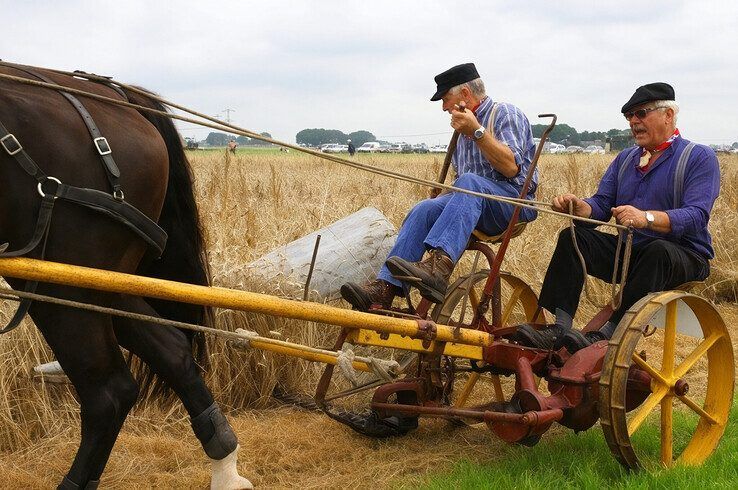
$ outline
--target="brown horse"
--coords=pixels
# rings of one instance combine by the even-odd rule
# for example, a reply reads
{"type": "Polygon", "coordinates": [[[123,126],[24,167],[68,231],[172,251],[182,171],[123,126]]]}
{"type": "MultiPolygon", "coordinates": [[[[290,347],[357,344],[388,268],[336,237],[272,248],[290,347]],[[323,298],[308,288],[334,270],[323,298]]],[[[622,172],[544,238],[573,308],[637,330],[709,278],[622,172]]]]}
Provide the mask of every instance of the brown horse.
{"type": "MultiPolygon", "coordinates": [[[[139,385],[128,368],[120,347],[124,347],[143,360],[156,375],[177,394],[192,419],[192,428],[213,463],[212,487],[225,488],[251,488],[251,484],[236,473],[237,438],[212,398],[194,359],[192,338],[179,330],[46,303],[33,303],[29,312],[78,393],[81,410],[81,441],[75,460],[58,488],[96,488],[121,427],[139,394],[139,385]]],[[[126,202],[160,225],[169,236],[161,258],[139,234],[99,209],[62,199],[56,200],[44,248],[44,242],[25,255],[40,258],[43,249],[47,260],[208,285],[209,278],[189,167],[172,120],[78,96],[109,145],[120,175],[117,179],[126,202]]],[[[0,149],[0,244],[8,243],[8,252],[24,248],[33,233],[41,205],[40,193],[54,193],[54,181],[38,181],[19,162],[16,142],[24,147],[23,151],[47,175],[67,185],[112,193],[110,176],[100,158],[107,148],[97,148],[78,110],[58,91],[0,79],[0,122],[15,138],[6,138],[0,149]]],[[[40,283],[38,293],[194,323],[207,323],[209,315],[205,308],[161,302],[40,283]]],[[[36,68],[1,65],[0,73],[37,80],[45,77],[61,85],[123,100],[124,95],[109,86],[36,68]]],[[[159,103],[128,91],[125,95],[134,103],[163,110],[159,103]]],[[[15,288],[25,287],[24,281],[7,280],[15,288]]]]}

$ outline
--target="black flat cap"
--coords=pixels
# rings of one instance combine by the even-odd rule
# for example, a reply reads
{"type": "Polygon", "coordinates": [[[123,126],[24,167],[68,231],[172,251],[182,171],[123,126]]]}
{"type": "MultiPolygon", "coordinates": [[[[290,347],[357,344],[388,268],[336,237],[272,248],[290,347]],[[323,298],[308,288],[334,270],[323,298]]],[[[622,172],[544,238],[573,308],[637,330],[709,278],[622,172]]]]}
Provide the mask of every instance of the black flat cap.
{"type": "Polygon", "coordinates": [[[660,100],[675,100],[675,93],[672,86],[663,82],[655,82],[638,87],[628,102],[622,107],[621,112],[625,113],[634,107],[648,102],[660,100]]]}
{"type": "Polygon", "coordinates": [[[437,90],[430,100],[435,101],[439,100],[453,87],[475,79],[480,78],[474,63],[466,63],[464,64],[457,65],[441,73],[434,78],[437,85],[437,90]]]}

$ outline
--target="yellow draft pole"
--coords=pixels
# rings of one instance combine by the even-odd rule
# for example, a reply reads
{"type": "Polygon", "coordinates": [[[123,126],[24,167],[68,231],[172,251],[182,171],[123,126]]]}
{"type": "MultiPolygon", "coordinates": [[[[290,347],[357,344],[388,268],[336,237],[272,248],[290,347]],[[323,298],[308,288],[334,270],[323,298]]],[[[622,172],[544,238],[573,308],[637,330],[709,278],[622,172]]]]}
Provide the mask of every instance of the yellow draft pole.
{"type": "MultiPolygon", "coordinates": [[[[259,313],[274,316],[329,324],[349,328],[360,328],[411,337],[423,336],[418,321],[388,317],[334,307],[322,304],[284,299],[269,295],[223,288],[202,286],[65,264],[26,258],[1,258],[0,263],[0,276],[65,285],[102,291],[148,297],[179,302],[259,313]]],[[[469,345],[490,346],[494,338],[486,332],[468,329],[458,329],[443,325],[437,325],[435,340],[469,345]]]]}

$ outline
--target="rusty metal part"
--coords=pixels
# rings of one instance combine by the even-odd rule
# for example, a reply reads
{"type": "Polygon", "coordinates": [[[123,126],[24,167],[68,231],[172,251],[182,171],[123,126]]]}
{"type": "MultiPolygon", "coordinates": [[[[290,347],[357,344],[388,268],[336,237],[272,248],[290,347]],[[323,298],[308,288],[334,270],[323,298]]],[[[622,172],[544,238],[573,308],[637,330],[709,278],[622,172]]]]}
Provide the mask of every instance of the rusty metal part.
{"type": "MultiPolygon", "coordinates": [[[[512,214],[511,218],[498,249],[495,260],[492,263],[489,277],[484,289],[487,296],[491,297],[493,293],[493,289],[495,285],[499,280],[499,276],[500,268],[510,241],[514,232],[515,225],[517,225],[521,207],[516,206],[512,214]]],[[[556,124],[557,116],[554,114],[540,114],[539,117],[551,117],[552,120],[548,127],[544,130],[529,168],[518,199],[525,199],[528,193],[538,162],[541,153],[546,140],[556,124]]],[[[487,308],[488,300],[480,302],[480,311],[485,311],[487,308]]]]}

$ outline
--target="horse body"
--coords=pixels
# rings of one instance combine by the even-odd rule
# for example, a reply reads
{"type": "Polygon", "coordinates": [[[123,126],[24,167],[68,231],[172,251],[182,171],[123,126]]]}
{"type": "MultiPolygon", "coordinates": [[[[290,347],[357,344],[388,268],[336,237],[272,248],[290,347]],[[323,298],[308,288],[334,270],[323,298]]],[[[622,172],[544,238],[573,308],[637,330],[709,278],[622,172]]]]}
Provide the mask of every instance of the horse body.
{"type": "MultiPolygon", "coordinates": [[[[78,393],[81,409],[81,446],[60,488],[95,488],[123,422],[138,396],[139,388],[125,361],[119,346],[125,347],[143,360],[180,398],[193,420],[194,431],[222,474],[213,476],[213,485],[223,481],[232,488],[246,488],[251,484],[235,472],[235,434],[229,443],[218,447],[217,440],[225,440],[223,426],[215,427],[217,415],[197,419],[198,415],[218,411],[193,358],[191,339],[180,330],[43,303],[34,303],[29,312],[78,393]]],[[[138,111],[80,98],[111,147],[121,175],[119,180],[127,201],[160,225],[171,235],[162,258],[153,261],[145,242],[122,224],[94,210],[61,200],[55,205],[44,257],[49,260],[128,273],[139,273],[199,284],[209,283],[187,161],[171,120],[142,115],[138,111]]],[[[103,165],[81,116],[63,96],[56,91],[0,80],[0,120],[24,147],[28,154],[46,174],[66,184],[112,192],[103,165]]],[[[0,243],[9,242],[11,251],[25,246],[32,234],[41,203],[36,180],[23,171],[15,160],[0,148],[0,243]]],[[[39,283],[38,293],[200,324],[208,316],[205,308],[149,302],[143,299],[39,283]]],[[[34,68],[60,85],[121,99],[121,94],[104,85],[34,68]]],[[[131,101],[152,107],[156,102],[131,93],[131,101]]],[[[26,73],[1,65],[0,72],[30,78],[26,73]]],[[[13,288],[22,288],[25,282],[8,279],[13,288]]],[[[27,256],[41,257],[40,245],[27,256]]]]}

